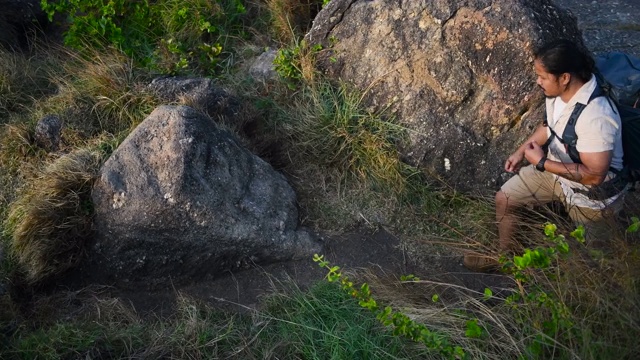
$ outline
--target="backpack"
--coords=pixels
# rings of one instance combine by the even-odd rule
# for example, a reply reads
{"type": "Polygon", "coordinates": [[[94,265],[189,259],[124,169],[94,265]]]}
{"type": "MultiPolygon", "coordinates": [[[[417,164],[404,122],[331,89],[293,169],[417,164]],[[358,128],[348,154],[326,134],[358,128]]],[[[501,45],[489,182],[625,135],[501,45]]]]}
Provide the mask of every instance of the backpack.
{"type": "MultiPolygon", "coordinates": [[[[598,85],[590,97],[588,102],[600,96],[606,96],[609,102],[616,105],[622,124],[622,138],[624,155],[623,160],[623,170],[621,174],[626,182],[633,182],[640,181],[640,59],[620,52],[612,52],[596,57],[596,77],[598,85]]],[[[571,114],[561,138],[551,129],[552,136],[548,139],[548,144],[556,136],[566,147],[570,158],[576,163],[581,163],[576,146],[578,138],[575,129],[575,124],[586,105],[577,103],[571,114]]],[[[546,113],[544,123],[547,127],[546,113]]]]}

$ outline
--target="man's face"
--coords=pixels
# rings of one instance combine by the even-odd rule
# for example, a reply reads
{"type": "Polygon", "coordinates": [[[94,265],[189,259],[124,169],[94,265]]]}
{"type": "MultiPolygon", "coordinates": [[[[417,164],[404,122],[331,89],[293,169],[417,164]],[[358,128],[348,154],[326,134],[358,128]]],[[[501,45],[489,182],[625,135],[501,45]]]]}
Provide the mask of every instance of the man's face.
{"type": "Polygon", "coordinates": [[[564,90],[565,86],[561,85],[560,77],[547,72],[541,61],[536,59],[534,62],[534,70],[537,76],[537,84],[543,91],[545,96],[550,97],[556,97],[561,95],[564,90]]]}

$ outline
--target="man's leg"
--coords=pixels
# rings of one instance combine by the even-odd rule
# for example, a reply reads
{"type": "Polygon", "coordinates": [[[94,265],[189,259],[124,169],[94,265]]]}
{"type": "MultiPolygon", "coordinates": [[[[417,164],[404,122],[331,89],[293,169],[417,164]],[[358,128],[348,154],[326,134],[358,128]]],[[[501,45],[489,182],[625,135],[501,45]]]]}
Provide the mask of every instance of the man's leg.
{"type": "Polygon", "coordinates": [[[537,171],[533,166],[526,166],[521,169],[519,173],[504,184],[501,189],[496,195],[496,219],[499,235],[499,251],[505,251],[512,250],[517,247],[517,243],[513,237],[516,224],[518,223],[519,219],[517,215],[517,210],[523,206],[532,204],[537,205],[543,205],[555,200],[561,200],[564,196],[560,185],[556,177],[549,173],[537,171]]]}
{"type": "Polygon", "coordinates": [[[513,201],[509,201],[509,197],[501,190],[496,193],[495,199],[496,211],[496,221],[499,237],[499,250],[502,252],[514,249],[513,235],[517,219],[516,212],[519,207],[520,206],[513,201]]]}
{"type": "MultiPolygon", "coordinates": [[[[518,174],[505,183],[496,195],[496,220],[499,236],[498,248],[500,252],[512,250],[518,246],[513,237],[515,227],[519,220],[517,210],[526,204],[544,204],[560,198],[562,191],[560,185],[552,174],[537,171],[533,166],[527,166],[522,168],[518,174]]],[[[486,271],[496,267],[498,263],[494,257],[476,253],[469,253],[464,256],[463,264],[468,268],[475,271],[486,271]]]]}

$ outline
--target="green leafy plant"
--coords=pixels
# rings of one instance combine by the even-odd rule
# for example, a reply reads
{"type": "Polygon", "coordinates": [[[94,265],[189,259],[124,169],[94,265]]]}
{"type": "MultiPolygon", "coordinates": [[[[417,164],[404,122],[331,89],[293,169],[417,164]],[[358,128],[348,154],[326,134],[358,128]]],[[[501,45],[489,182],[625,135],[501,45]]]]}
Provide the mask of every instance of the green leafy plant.
{"type": "MultiPolygon", "coordinates": [[[[462,359],[466,358],[466,352],[459,346],[452,345],[445,335],[432,331],[422,324],[417,323],[403,313],[394,311],[390,306],[383,307],[374,299],[367,283],[363,283],[359,288],[355,287],[354,283],[341,273],[339,266],[331,266],[329,262],[325,260],[323,255],[315,254],[313,260],[321,267],[328,271],[326,277],[329,282],[339,282],[343,291],[349,294],[354,298],[357,299],[360,306],[373,312],[378,320],[384,325],[392,327],[394,335],[400,336],[404,336],[412,340],[423,344],[429,348],[450,359],[462,359]]],[[[467,330],[473,337],[478,334],[477,321],[471,325],[467,324],[467,330]]]]}
{"type": "Polygon", "coordinates": [[[274,60],[275,70],[286,82],[289,88],[294,90],[300,86],[300,82],[304,80],[309,81],[313,79],[313,73],[315,70],[312,65],[315,54],[323,48],[318,44],[309,47],[304,40],[300,42],[293,47],[280,49],[277,54],[274,60]]]}
{"type": "Polygon", "coordinates": [[[240,0],[191,0],[187,1],[167,0],[156,1],[94,0],[81,1],[77,0],[42,0],[41,5],[51,21],[56,13],[68,16],[70,25],[64,36],[65,44],[78,49],[89,47],[102,48],[113,46],[120,49],[143,65],[167,73],[175,73],[198,69],[205,71],[215,71],[218,67],[223,51],[223,45],[232,37],[242,36],[241,15],[245,13],[246,9],[240,0]]]}
{"type": "Polygon", "coordinates": [[[627,233],[637,233],[640,228],[640,219],[637,217],[633,217],[631,218],[632,222],[628,227],[626,230],[627,233]]]}
{"type": "MultiPolygon", "coordinates": [[[[513,275],[520,291],[508,296],[505,301],[515,310],[521,307],[532,306],[540,310],[537,314],[542,318],[531,323],[531,319],[527,318],[523,319],[521,325],[527,327],[532,326],[536,331],[528,347],[531,354],[535,356],[542,356],[546,348],[554,345],[554,339],[561,337],[568,339],[575,336],[573,327],[575,323],[570,310],[568,306],[554,296],[538,282],[534,279],[533,270],[541,271],[549,277],[555,277],[554,269],[561,256],[569,254],[569,246],[564,235],[557,233],[557,225],[548,222],[544,227],[547,246],[540,246],[534,249],[524,249],[523,255],[515,255],[510,262],[503,258],[503,270],[513,275]]],[[[580,242],[584,244],[584,227],[580,226],[570,234],[580,242]]]]}

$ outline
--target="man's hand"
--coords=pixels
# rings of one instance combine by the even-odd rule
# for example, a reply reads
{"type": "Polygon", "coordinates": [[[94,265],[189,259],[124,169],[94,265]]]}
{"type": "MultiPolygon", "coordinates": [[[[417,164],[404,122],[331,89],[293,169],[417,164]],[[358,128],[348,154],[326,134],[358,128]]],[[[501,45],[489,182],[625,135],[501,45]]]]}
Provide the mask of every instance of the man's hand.
{"type": "Polygon", "coordinates": [[[536,165],[544,156],[544,150],[535,142],[531,142],[525,145],[524,153],[524,156],[530,164],[536,165]]]}
{"type": "Polygon", "coordinates": [[[506,160],[504,168],[508,172],[514,173],[518,171],[520,168],[522,164],[524,157],[524,153],[520,150],[518,150],[511,155],[510,155],[508,159],[506,160]]]}

